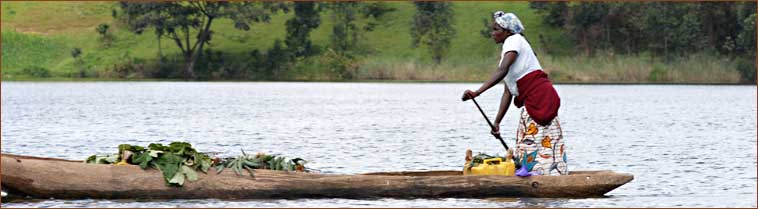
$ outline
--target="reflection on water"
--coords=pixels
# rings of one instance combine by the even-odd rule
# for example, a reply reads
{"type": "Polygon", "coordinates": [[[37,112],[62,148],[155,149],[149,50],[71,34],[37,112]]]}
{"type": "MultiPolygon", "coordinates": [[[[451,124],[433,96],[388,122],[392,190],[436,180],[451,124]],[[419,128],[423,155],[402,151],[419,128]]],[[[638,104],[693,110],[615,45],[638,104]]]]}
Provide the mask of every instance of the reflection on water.
{"type": "MultiPolygon", "coordinates": [[[[464,89],[477,89],[479,84],[342,83],[263,83],[103,82],[69,83],[2,82],[2,152],[82,160],[93,153],[115,153],[118,144],[126,143],[146,145],[154,142],[167,143],[177,140],[190,142],[202,151],[238,154],[241,147],[250,152],[263,152],[310,159],[308,166],[329,173],[357,173],[410,170],[458,170],[462,164],[465,150],[470,148],[475,152],[502,153],[500,144],[488,134],[488,128],[473,104],[459,100],[464,89]]],[[[723,207],[756,207],[756,86],[556,85],[562,100],[560,115],[568,148],[570,170],[610,170],[635,174],[633,181],[609,193],[607,198],[567,199],[522,198],[508,199],[386,199],[364,200],[330,199],[280,200],[177,200],[155,201],[115,200],[47,200],[19,203],[2,203],[3,207],[381,207],[723,207]]],[[[508,144],[514,144],[518,110],[512,107],[501,124],[501,131],[508,144]]],[[[484,110],[493,117],[503,88],[494,88],[477,99],[484,110]]]]}

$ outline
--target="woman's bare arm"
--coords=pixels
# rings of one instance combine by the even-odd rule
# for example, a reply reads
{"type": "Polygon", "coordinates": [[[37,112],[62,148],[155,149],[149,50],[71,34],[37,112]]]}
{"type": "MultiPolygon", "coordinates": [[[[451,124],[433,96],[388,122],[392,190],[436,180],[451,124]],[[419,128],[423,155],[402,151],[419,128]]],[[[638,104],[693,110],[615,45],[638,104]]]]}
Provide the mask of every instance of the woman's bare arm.
{"type": "Polygon", "coordinates": [[[492,134],[495,135],[499,135],[499,126],[510,105],[512,100],[512,96],[509,90],[507,85],[505,85],[505,87],[504,92],[502,96],[501,101],[497,115],[495,121],[493,125],[495,129],[492,134]]]}
{"type": "Polygon", "coordinates": [[[501,63],[499,63],[497,70],[493,73],[489,79],[483,83],[483,84],[477,91],[473,92],[467,90],[464,94],[463,99],[464,101],[478,96],[490,88],[495,85],[500,81],[507,75],[509,68],[518,56],[517,52],[509,51],[505,55],[501,63]]]}

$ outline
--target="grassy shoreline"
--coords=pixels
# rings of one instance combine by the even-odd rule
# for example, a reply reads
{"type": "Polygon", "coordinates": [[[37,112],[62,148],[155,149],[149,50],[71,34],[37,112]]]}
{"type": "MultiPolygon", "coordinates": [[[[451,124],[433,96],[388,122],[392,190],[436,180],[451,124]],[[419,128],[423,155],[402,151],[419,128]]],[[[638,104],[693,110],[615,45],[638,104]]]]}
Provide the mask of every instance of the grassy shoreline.
{"type": "MultiPolygon", "coordinates": [[[[230,83],[239,82],[251,83],[262,82],[291,82],[314,83],[399,83],[468,83],[483,83],[485,78],[480,81],[458,80],[218,80],[196,81],[187,81],[180,79],[121,79],[99,78],[77,78],[55,77],[49,77],[47,78],[22,78],[0,79],[0,83],[5,82],[48,82],[52,83],[81,82],[187,82],[210,83],[222,83],[226,82],[230,83]]],[[[614,82],[610,81],[604,82],[588,82],[566,81],[552,81],[556,85],[707,85],[730,86],[756,86],[756,84],[744,83],[710,82],[683,82],[679,83],[675,82],[614,82]]]]}
{"type": "MultiPolygon", "coordinates": [[[[734,61],[703,55],[694,55],[689,58],[665,62],[641,56],[625,56],[611,57],[604,56],[590,57],[560,57],[542,56],[540,62],[552,81],[557,84],[701,84],[709,85],[747,84],[736,69],[734,61]]],[[[340,77],[345,72],[336,71],[319,61],[295,63],[295,67],[284,70],[279,78],[244,79],[216,77],[196,80],[197,81],[245,82],[252,81],[327,82],[379,82],[440,83],[471,83],[482,82],[488,78],[494,70],[491,58],[481,58],[466,60],[446,60],[439,64],[410,59],[403,60],[383,58],[355,60],[348,63],[350,78],[340,77]]],[[[1,81],[160,81],[185,81],[180,78],[154,78],[136,72],[125,77],[100,76],[88,77],[60,76],[62,74],[54,74],[44,77],[21,74],[7,74],[3,71],[1,81]]],[[[156,66],[148,61],[145,68],[139,72],[155,71],[149,66],[156,66]]]]}

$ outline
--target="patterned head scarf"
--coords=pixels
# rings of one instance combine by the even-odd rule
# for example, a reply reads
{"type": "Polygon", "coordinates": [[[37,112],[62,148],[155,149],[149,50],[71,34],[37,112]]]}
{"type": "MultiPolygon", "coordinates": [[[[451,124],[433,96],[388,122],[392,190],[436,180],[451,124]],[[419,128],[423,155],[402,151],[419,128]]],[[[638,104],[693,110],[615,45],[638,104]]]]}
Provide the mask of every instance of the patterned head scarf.
{"type": "Polygon", "coordinates": [[[511,13],[505,13],[502,11],[498,11],[493,14],[494,19],[498,25],[504,29],[510,30],[513,33],[522,33],[525,28],[524,27],[519,19],[515,14],[511,13]]]}

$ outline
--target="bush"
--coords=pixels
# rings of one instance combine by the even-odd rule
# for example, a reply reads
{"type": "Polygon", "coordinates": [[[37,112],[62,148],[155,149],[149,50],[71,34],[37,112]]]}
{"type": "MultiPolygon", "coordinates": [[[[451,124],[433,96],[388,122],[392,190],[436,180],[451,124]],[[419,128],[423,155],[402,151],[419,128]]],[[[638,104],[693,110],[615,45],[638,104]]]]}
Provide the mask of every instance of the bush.
{"type": "Polygon", "coordinates": [[[328,50],[328,51],[320,56],[318,61],[322,63],[328,69],[334,74],[337,79],[342,80],[348,80],[353,79],[356,73],[358,67],[354,59],[350,58],[352,57],[342,55],[332,50],[328,50]]]}
{"type": "Polygon", "coordinates": [[[38,66],[31,66],[24,68],[22,71],[23,74],[28,75],[35,77],[49,77],[50,75],[50,73],[48,69],[38,66]]]}
{"type": "Polygon", "coordinates": [[[274,43],[274,46],[270,49],[268,51],[265,57],[266,57],[262,67],[267,70],[267,75],[275,80],[279,80],[283,78],[282,75],[286,73],[286,71],[290,64],[291,58],[290,53],[285,47],[280,40],[276,39],[274,43]]]}
{"type": "Polygon", "coordinates": [[[103,36],[108,32],[109,26],[109,25],[105,23],[103,23],[99,24],[96,28],[96,31],[102,36],[103,36]]]}
{"type": "Polygon", "coordinates": [[[658,82],[667,80],[666,79],[666,72],[664,68],[661,64],[656,64],[653,66],[653,70],[651,70],[648,76],[648,80],[654,82],[658,82]]]}
{"type": "Polygon", "coordinates": [[[155,78],[165,79],[174,78],[181,78],[182,74],[180,70],[176,69],[183,69],[184,65],[179,61],[177,61],[177,58],[173,58],[169,59],[170,58],[164,56],[159,58],[157,62],[149,69],[153,69],[150,73],[146,72],[145,76],[155,78]]]}
{"type": "Polygon", "coordinates": [[[197,80],[215,80],[220,79],[223,71],[228,68],[226,58],[225,60],[226,55],[222,51],[214,50],[210,48],[206,48],[195,63],[194,72],[197,80]]]}
{"type": "Polygon", "coordinates": [[[739,59],[737,65],[737,71],[741,74],[742,80],[742,82],[756,84],[756,67],[754,61],[747,59],[739,59]]]}
{"type": "MultiPolygon", "coordinates": [[[[103,71],[99,72],[97,76],[103,78],[131,79],[137,79],[146,77],[145,61],[141,59],[131,57],[128,52],[122,54],[119,60],[110,66],[103,71]]],[[[84,72],[86,69],[82,68],[81,72],[84,72]]],[[[87,76],[83,73],[81,75],[82,77],[87,76]]]]}
{"type": "Polygon", "coordinates": [[[109,30],[110,26],[106,23],[102,23],[97,26],[95,30],[100,34],[100,38],[99,39],[103,47],[110,47],[114,39],[113,35],[110,32],[109,34],[109,30]]]}
{"type": "Polygon", "coordinates": [[[76,59],[77,58],[81,56],[82,52],[81,48],[73,48],[70,53],[71,53],[71,56],[76,59]]]}

